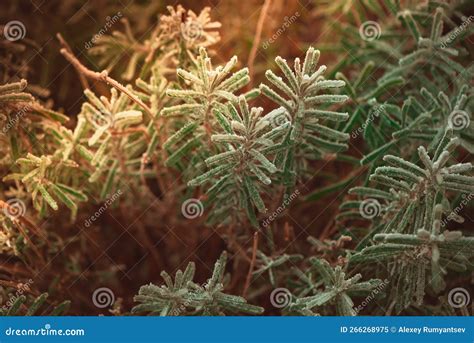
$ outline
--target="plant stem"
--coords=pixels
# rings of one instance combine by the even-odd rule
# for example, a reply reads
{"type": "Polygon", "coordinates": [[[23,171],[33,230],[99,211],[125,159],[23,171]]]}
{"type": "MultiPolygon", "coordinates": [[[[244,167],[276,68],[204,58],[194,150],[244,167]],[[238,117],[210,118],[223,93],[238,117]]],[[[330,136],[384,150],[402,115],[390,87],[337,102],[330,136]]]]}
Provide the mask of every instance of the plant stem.
{"type": "Polygon", "coordinates": [[[249,88],[252,88],[252,83],[254,71],[254,63],[258,49],[258,47],[260,44],[261,38],[264,22],[268,12],[271,2],[271,0],[265,0],[258,20],[256,31],[253,42],[252,48],[249,55],[248,62],[249,75],[250,79],[249,88]]]}
{"type": "MultiPolygon", "coordinates": [[[[83,75],[92,79],[104,82],[108,84],[127,95],[130,99],[143,109],[148,116],[151,121],[153,119],[153,115],[151,109],[137,97],[128,90],[127,88],[117,81],[109,76],[107,70],[103,70],[102,72],[96,72],[89,69],[82,64],[73,54],[68,48],[67,46],[60,49],[60,53],[74,66],[79,73],[83,75]]],[[[58,39],[60,40],[61,44],[66,43],[58,33],[58,39]]]]}
{"type": "Polygon", "coordinates": [[[250,285],[252,275],[255,264],[256,259],[256,255],[258,244],[258,231],[254,232],[253,241],[252,255],[249,270],[247,275],[246,280],[242,294],[242,295],[245,299],[247,291],[250,285]]]}

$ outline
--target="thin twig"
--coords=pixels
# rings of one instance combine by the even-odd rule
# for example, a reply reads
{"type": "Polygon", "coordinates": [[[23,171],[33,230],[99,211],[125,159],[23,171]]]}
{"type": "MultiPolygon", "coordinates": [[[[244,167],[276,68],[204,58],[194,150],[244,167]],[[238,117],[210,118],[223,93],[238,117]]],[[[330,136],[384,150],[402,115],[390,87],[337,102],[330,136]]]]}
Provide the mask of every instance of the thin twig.
{"type": "Polygon", "coordinates": [[[252,275],[255,264],[257,248],[258,246],[258,231],[254,233],[253,241],[252,254],[249,270],[247,276],[242,295],[245,298],[248,289],[250,285],[252,275]]]}
{"type": "Polygon", "coordinates": [[[91,70],[86,67],[75,57],[71,51],[70,51],[65,47],[60,49],[60,53],[75,67],[78,72],[89,78],[107,83],[108,84],[127,95],[131,100],[144,109],[150,120],[153,119],[153,115],[151,109],[137,97],[133,94],[127,88],[117,81],[109,76],[107,70],[103,70],[102,72],[96,72],[91,70]]]}
{"type": "MultiPolygon", "coordinates": [[[[60,33],[59,34],[58,32],[57,37],[60,43],[68,52],[72,54],[72,50],[69,45],[64,39],[60,33]]],[[[89,83],[88,82],[84,75],[76,69],[79,78],[82,85],[84,89],[90,89],[89,83]]]]}
{"type": "Polygon", "coordinates": [[[252,87],[252,83],[254,71],[254,63],[259,45],[260,45],[261,37],[263,29],[264,22],[270,6],[272,0],[265,0],[264,4],[260,13],[255,34],[251,51],[249,55],[248,61],[248,65],[250,80],[250,88],[252,87]]]}

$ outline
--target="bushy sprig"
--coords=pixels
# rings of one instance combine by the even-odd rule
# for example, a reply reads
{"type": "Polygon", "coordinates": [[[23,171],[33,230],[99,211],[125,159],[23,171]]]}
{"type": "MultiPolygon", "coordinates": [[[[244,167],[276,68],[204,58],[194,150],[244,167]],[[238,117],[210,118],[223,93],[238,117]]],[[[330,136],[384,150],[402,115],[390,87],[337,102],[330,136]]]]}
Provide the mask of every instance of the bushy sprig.
{"type": "Polygon", "coordinates": [[[262,93],[280,107],[272,113],[271,121],[278,126],[287,121],[290,125],[287,135],[281,144],[285,149],[277,155],[275,163],[282,171],[283,183],[290,186],[295,184],[297,177],[301,175],[303,170],[307,169],[306,160],[322,159],[328,155],[343,151],[348,148],[347,143],[349,135],[330,127],[327,123],[345,121],[349,117],[348,113],[329,110],[327,105],[341,103],[348,99],[347,95],[330,94],[327,89],[337,89],[344,86],[344,81],[338,80],[326,80],[323,75],[326,69],[324,65],[317,67],[320,52],[311,47],[307,51],[302,65],[298,57],[294,63],[294,70],[292,70],[285,59],[278,56],[275,60],[284,76],[284,79],[270,70],[266,72],[266,76],[274,89],[264,84],[260,86],[262,93]]]}
{"type": "Polygon", "coordinates": [[[324,285],[323,289],[314,288],[310,292],[315,294],[295,299],[290,305],[289,311],[295,311],[303,314],[316,308],[328,306],[335,306],[337,314],[343,316],[354,316],[357,314],[354,308],[354,304],[352,297],[355,295],[367,294],[381,284],[381,280],[376,279],[372,279],[368,281],[359,281],[363,278],[361,274],[357,274],[351,277],[347,278],[346,273],[341,266],[331,267],[327,261],[322,259],[310,258],[311,268],[315,269],[322,280],[324,285]]]}
{"type": "Polygon", "coordinates": [[[193,281],[195,271],[195,267],[194,263],[190,262],[184,272],[180,270],[177,271],[174,282],[168,273],[162,271],[161,275],[165,281],[165,285],[157,286],[152,284],[141,287],[138,295],[134,298],[136,302],[142,303],[133,308],[132,312],[137,313],[148,313],[152,315],[159,315],[163,316],[176,315],[222,315],[235,313],[250,314],[259,314],[263,312],[263,308],[249,304],[241,296],[230,295],[223,292],[224,288],[223,284],[227,257],[225,251],[216,262],[214,268],[213,274],[204,285],[199,285],[193,281]]]}

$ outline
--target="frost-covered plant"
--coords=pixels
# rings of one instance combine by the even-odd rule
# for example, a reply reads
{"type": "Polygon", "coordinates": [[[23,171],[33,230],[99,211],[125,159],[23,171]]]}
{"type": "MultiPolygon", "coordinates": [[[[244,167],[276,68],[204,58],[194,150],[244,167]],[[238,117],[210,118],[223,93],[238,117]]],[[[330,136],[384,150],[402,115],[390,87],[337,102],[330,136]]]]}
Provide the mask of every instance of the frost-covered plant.
{"type": "Polygon", "coordinates": [[[334,304],[338,315],[345,316],[352,316],[356,315],[352,298],[355,295],[362,295],[370,293],[370,291],[380,285],[381,280],[375,279],[361,282],[362,274],[357,274],[349,278],[346,277],[346,272],[344,272],[341,266],[331,267],[327,261],[311,257],[310,261],[312,268],[314,268],[322,280],[324,286],[322,290],[315,288],[311,290],[312,295],[297,298],[289,307],[289,311],[303,314],[307,314],[311,313],[312,309],[329,305],[334,304]]]}
{"type": "Polygon", "coordinates": [[[194,282],[195,266],[193,262],[189,263],[184,272],[177,270],[174,281],[168,273],[162,271],[161,275],[165,282],[165,285],[157,286],[153,284],[147,285],[141,287],[139,293],[133,300],[140,303],[131,310],[135,313],[148,313],[151,315],[159,315],[163,316],[172,315],[222,315],[235,313],[248,314],[259,314],[263,312],[263,308],[254,305],[248,304],[244,298],[237,296],[224,293],[224,283],[225,269],[227,258],[225,251],[216,262],[214,268],[212,275],[205,284],[201,285],[194,282]]]}
{"type": "MultiPolygon", "coordinates": [[[[364,314],[468,314],[469,310],[449,308],[449,289],[470,286],[474,242],[465,223],[474,191],[472,156],[474,150],[472,66],[472,49],[468,42],[473,32],[468,1],[361,1],[352,7],[347,0],[315,1],[324,5],[315,11],[321,19],[340,11],[346,18],[331,25],[338,27],[328,46],[317,43],[330,67],[319,65],[320,51],[308,47],[303,61],[296,57],[291,65],[282,56],[275,59],[279,72],[265,65],[240,64],[236,56],[219,66],[213,48],[219,41],[220,23],[211,20],[208,7],[199,13],[172,7],[151,27],[136,26],[123,19],[124,33],[101,34],[89,51],[104,70],[93,71],[82,64],[60,35],[61,53],[78,72],[85,96],[79,113],[73,113],[62,103],[63,93],[50,97],[44,89],[25,81],[28,74],[24,58],[14,58],[30,44],[0,40],[0,132],[0,297],[5,298],[31,274],[41,275],[31,296],[19,297],[3,314],[47,314],[45,289],[56,304],[69,283],[80,285],[86,276],[88,287],[121,284],[117,274],[125,264],[90,267],[103,256],[116,259],[108,245],[127,250],[127,256],[155,262],[129,265],[141,284],[151,280],[157,268],[170,270],[183,260],[178,240],[190,249],[204,250],[219,249],[231,252],[232,265],[224,278],[226,252],[216,262],[212,276],[202,285],[193,263],[173,277],[163,271],[164,285],[142,285],[131,313],[158,315],[221,315],[226,314],[357,315],[356,297],[370,296],[364,314]],[[268,306],[268,295],[284,287],[289,306],[268,306]],[[256,89],[250,87],[263,69],[267,80],[256,89]],[[376,36],[366,37],[365,24],[375,24],[376,36]],[[108,195],[121,189],[128,192],[119,199],[108,195]],[[185,212],[188,203],[194,204],[193,213],[185,212]]],[[[131,302],[122,291],[110,313],[130,313],[119,304],[131,302]]],[[[87,306],[75,302],[72,314],[81,313],[87,306]]],[[[61,313],[70,303],[61,303],[52,314],[61,313]]],[[[64,92],[75,89],[68,84],[64,92]]]]}
{"type": "Polygon", "coordinates": [[[222,217],[215,219],[225,220],[225,216],[231,209],[236,207],[246,211],[253,225],[258,226],[254,207],[260,212],[266,212],[266,207],[261,196],[262,188],[270,186],[272,176],[277,170],[269,155],[273,153],[276,140],[284,135],[287,124],[273,129],[270,123],[262,114],[263,108],[249,108],[244,96],[239,96],[239,111],[231,103],[227,106],[221,106],[213,111],[222,128],[222,134],[215,134],[211,136],[211,141],[222,147],[221,152],[206,159],[205,161],[210,170],[188,182],[188,186],[196,186],[209,182],[213,182],[213,186],[208,189],[206,193],[211,201],[216,201],[220,206],[215,211],[211,217],[222,217]]]}
{"type": "Polygon", "coordinates": [[[99,64],[107,68],[107,70],[120,69],[123,80],[132,80],[139,73],[141,78],[146,78],[152,69],[158,68],[161,74],[174,74],[177,65],[187,66],[198,52],[199,47],[208,47],[217,43],[220,39],[219,31],[221,23],[211,21],[209,13],[211,8],[205,7],[198,15],[191,10],[187,11],[180,4],[176,8],[168,6],[169,15],[158,16],[158,24],[151,29],[144,40],[139,41],[134,34],[131,26],[127,19],[123,18],[124,32],[114,30],[111,35],[100,35],[94,45],[88,52],[98,59],[99,64]]]}
{"type": "Polygon", "coordinates": [[[414,304],[419,306],[423,303],[426,287],[432,288],[434,292],[438,293],[444,290],[446,286],[444,279],[449,269],[458,272],[464,272],[473,268],[472,259],[474,255],[474,237],[464,237],[461,231],[447,231],[441,232],[441,219],[443,211],[443,206],[439,204],[434,207],[434,218],[431,231],[421,228],[414,234],[389,233],[377,234],[373,237],[376,244],[365,248],[360,252],[352,256],[350,262],[355,263],[372,263],[387,264],[387,268],[390,274],[390,279],[394,281],[395,286],[391,290],[390,297],[397,313],[414,304]]]}
{"type": "Polygon", "coordinates": [[[219,105],[224,105],[231,101],[237,101],[235,93],[249,83],[248,69],[245,68],[231,74],[232,70],[237,63],[237,57],[233,57],[225,66],[213,67],[205,49],[201,48],[196,64],[196,69],[193,73],[179,68],[176,73],[183,83],[183,89],[168,89],[167,94],[172,97],[182,98],[183,103],[163,108],[162,115],[178,117],[179,128],[174,134],[170,136],[164,144],[164,148],[171,152],[166,162],[169,165],[176,165],[183,157],[193,153],[203,157],[215,150],[211,140],[212,133],[219,129],[222,114],[216,110],[219,105]]]}
{"type": "MultiPolygon", "coordinates": [[[[388,190],[366,187],[356,187],[351,189],[349,193],[363,196],[365,200],[347,202],[340,207],[344,209],[357,209],[355,213],[360,214],[364,217],[375,217],[376,222],[381,222],[383,227],[380,231],[387,232],[408,232],[413,233],[420,228],[427,230],[431,229],[435,205],[440,202],[449,204],[447,197],[449,191],[464,193],[474,192],[474,177],[461,175],[473,169],[472,163],[459,163],[447,166],[451,155],[459,143],[458,138],[452,138],[452,129],[448,127],[434,153],[432,160],[424,147],[420,145],[418,152],[422,167],[393,155],[387,155],[382,159],[389,165],[378,167],[370,177],[370,180],[389,189],[388,190]]],[[[352,212],[348,212],[340,216],[350,216],[352,212]]],[[[444,210],[449,213],[451,209],[448,207],[444,210]]]]}
{"type": "Polygon", "coordinates": [[[267,78],[274,88],[262,84],[260,88],[263,94],[281,107],[272,112],[270,119],[276,127],[286,122],[290,124],[287,135],[281,144],[285,149],[278,153],[275,159],[275,163],[282,172],[282,180],[285,185],[292,187],[296,182],[297,177],[303,174],[308,167],[307,161],[310,160],[326,158],[330,155],[347,149],[347,142],[349,135],[330,127],[328,123],[344,121],[349,117],[348,113],[339,112],[327,109],[328,104],[341,103],[348,99],[347,95],[329,94],[328,89],[336,89],[345,85],[344,81],[338,80],[326,80],[323,75],[327,67],[323,65],[318,68],[320,52],[311,47],[307,51],[303,64],[296,57],[293,71],[285,60],[278,56],[275,61],[286,79],[276,75],[273,71],[269,70],[265,73],[267,78]]]}

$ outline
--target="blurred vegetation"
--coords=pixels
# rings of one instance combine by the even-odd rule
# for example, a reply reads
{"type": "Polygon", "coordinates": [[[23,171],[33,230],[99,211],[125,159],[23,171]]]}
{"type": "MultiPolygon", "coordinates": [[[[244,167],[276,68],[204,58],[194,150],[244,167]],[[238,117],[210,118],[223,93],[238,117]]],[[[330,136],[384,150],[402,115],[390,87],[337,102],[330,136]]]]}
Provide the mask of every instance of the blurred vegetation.
{"type": "Polygon", "coordinates": [[[63,314],[86,315],[104,314],[199,315],[247,314],[284,315],[468,315],[468,304],[453,307],[451,290],[460,287],[474,297],[472,215],[474,131],[473,119],[473,6],[470,1],[348,0],[183,1],[178,5],[165,1],[50,1],[17,1],[0,2],[0,127],[0,210],[0,302],[3,315],[63,314]],[[105,298],[98,298],[98,290],[107,289],[105,298]]]}

